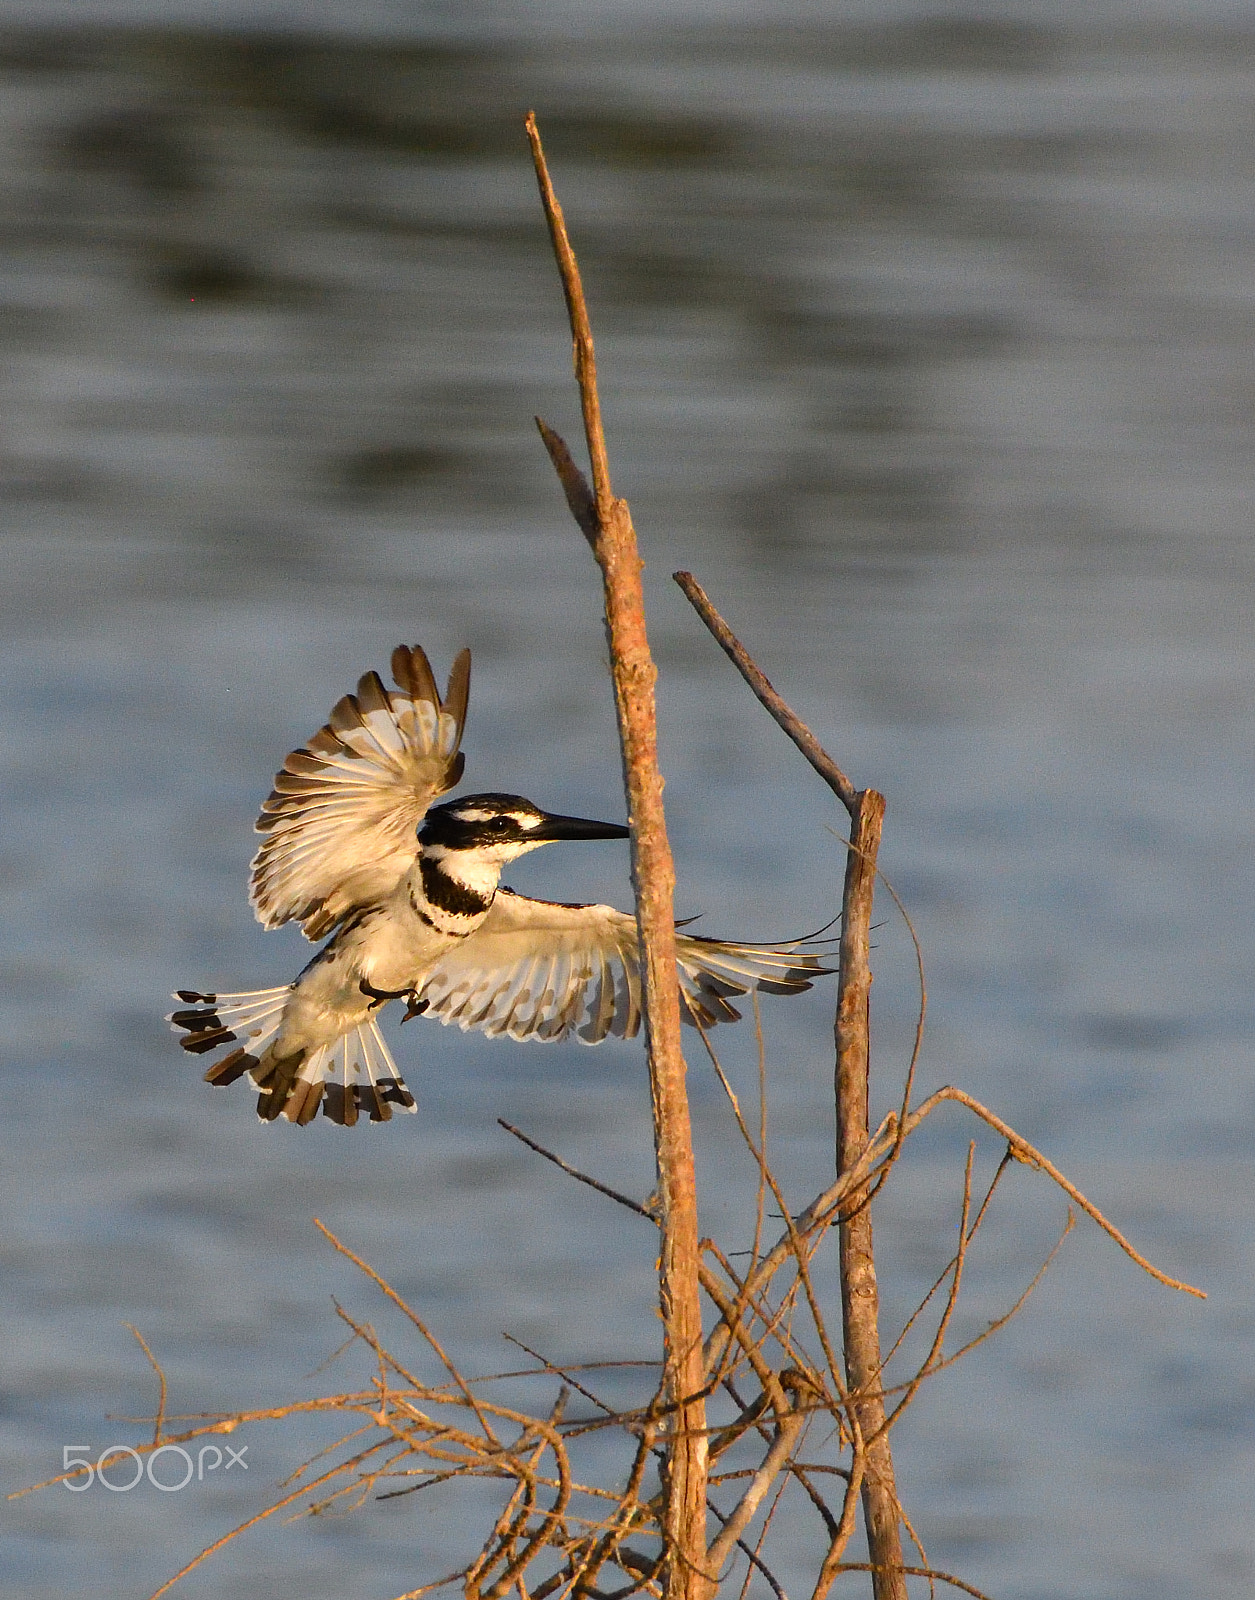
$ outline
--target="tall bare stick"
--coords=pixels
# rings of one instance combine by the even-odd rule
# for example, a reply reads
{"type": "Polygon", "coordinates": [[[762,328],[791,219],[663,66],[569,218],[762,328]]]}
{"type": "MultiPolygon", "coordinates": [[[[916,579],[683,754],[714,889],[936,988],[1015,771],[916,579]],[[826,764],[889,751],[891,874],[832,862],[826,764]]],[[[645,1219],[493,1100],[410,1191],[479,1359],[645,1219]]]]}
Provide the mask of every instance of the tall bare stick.
{"type": "MultiPolygon", "coordinates": [[[[840,1261],[846,1374],[867,1448],[862,1492],[875,1600],[906,1600],[895,1480],[881,1393],[878,1289],[867,1186],[852,1192],[840,1226],[840,1261]]],[[[869,1072],[870,930],[877,857],[884,815],[884,798],[871,789],[859,792],[845,877],[836,1023],[837,1174],[848,1172],[862,1158],[869,1141],[869,1072]]]]}
{"type": "Polygon", "coordinates": [[[593,339],[578,268],[548,171],[534,114],[526,122],[542,200],[567,303],[593,484],[591,497],[563,442],[541,423],[541,430],[577,521],[591,541],[604,578],[605,611],[632,837],[632,862],[642,963],[644,1017],[662,1209],[660,1299],[665,1335],[665,1384],[675,1420],[668,1453],[666,1536],[671,1555],[667,1593],[671,1600],[706,1600],[714,1588],[706,1573],[706,1510],[707,1456],[695,1173],[682,1047],[674,922],[674,867],[666,830],[658,765],[654,687],[657,676],[646,634],[640,559],[628,505],[613,495],[598,396],[593,339]]]}
{"type": "MultiPolygon", "coordinates": [[[[874,789],[858,790],[765,677],[690,572],[676,572],[675,580],[750,688],[849,812],[852,828],[844,882],[835,1040],[836,1164],[839,1178],[863,1161],[870,1138],[868,1115],[870,962],[870,925],[885,801],[874,789]]],[[[906,1600],[895,1480],[881,1393],[878,1288],[875,1269],[868,1184],[853,1186],[844,1204],[839,1236],[846,1377],[867,1447],[862,1492],[875,1600],[906,1600]]]]}

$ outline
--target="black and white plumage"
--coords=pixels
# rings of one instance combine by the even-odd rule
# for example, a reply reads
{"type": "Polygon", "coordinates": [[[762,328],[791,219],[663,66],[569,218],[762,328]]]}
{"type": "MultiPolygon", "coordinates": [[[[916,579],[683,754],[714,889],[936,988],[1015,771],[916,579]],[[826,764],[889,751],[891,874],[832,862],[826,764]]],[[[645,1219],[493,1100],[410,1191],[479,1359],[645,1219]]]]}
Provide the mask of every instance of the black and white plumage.
{"type": "MultiPolygon", "coordinates": [[[[255,827],[265,837],[252,863],[250,902],[267,929],[295,919],[311,941],[335,933],[290,986],[246,993],[177,992],[183,1007],[168,1018],[193,1054],[229,1047],[204,1076],[222,1086],[247,1074],[259,1089],[258,1116],[307,1124],[319,1110],[338,1124],[389,1120],[394,1106],[412,1112],[415,1104],[378,1029],[377,1014],[391,999],[407,1000],[406,1017],[423,1014],[495,1037],[600,1043],[607,1035],[634,1037],[640,1025],[640,967],[635,919],[608,906],[558,904],[519,896],[498,882],[505,863],[556,840],[626,838],[626,826],[549,814],[516,794],[482,794],[434,805],[463,775],[460,747],[469,691],[470,652],[458,655],[442,699],[422,649],[402,646],[393,653],[391,690],[371,671],[335,706],[328,724],[285,760],[255,827]]],[[[819,956],[795,943],[776,948],[677,934],[677,955],[686,1020],[706,1026],[740,1017],[729,998],[753,989],[786,994],[806,989],[823,968],[819,956]]]]}

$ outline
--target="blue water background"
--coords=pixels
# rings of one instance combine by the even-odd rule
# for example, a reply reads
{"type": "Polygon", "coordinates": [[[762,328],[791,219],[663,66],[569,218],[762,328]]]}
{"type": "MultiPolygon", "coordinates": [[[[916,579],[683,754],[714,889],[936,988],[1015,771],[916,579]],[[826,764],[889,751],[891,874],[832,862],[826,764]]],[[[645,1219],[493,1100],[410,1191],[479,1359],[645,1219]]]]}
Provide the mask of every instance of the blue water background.
{"type": "MultiPolygon", "coordinates": [[[[647,1086],[639,1048],[521,1047],[418,1024],[392,1038],[421,1110],[384,1128],[259,1128],[243,1090],[210,1093],[160,1022],[174,986],[283,983],[306,957],[297,933],[261,934],[244,898],[252,819],[280,758],[398,641],[422,642],[441,671],[463,643],[475,654],[467,781],[589,816],[622,814],[596,572],[561,503],[530,418],[579,437],[567,332],[520,124],[536,108],[590,291],[616,488],[630,499],[645,558],[680,909],[707,930],[767,939],[820,926],[836,910],[842,866],[835,807],[732,674],[667,576],[689,566],[844,768],[889,799],[882,865],[912,911],[928,963],[929,1019],[919,1090],[958,1082],[1035,1140],[1159,1265],[1208,1288],[1205,1305],[1157,1287],[1084,1222],[1016,1323],[924,1393],[894,1439],[903,1497],[932,1560],[1005,1600],[1238,1600],[1255,1588],[1253,813],[1255,373],[1255,37],[1242,7],[867,6],[792,8],[765,23],[740,6],[247,8],[163,5],[0,7],[0,713],[4,1487],[58,1471],[63,1445],[130,1442],[156,1391],[131,1321],[165,1364],[176,1412],[268,1405],[337,1387],[335,1297],[413,1354],[407,1331],[311,1226],[317,1214],[407,1294],[471,1372],[518,1365],[504,1330],[564,1361],[654,1354],[652,1231],[571,1185],[500,1132],[501,1115],[633,1194],[652,1185],[647,1086]]],[[[267,1498],[299,1459],[300,1436],[244,1429],[251,1468],[170,1494],[48,1491],[6,1506],[5,1588],[14,1596],[144,1595],[267,1498]]],[[[254,1532],[184,1584],[186,1595],[391,1597],[461,1564],[482,1507],[446,1496],[254,1532]]],[[[887,1326],[898,1326],[950,1255],[969,1124],[950,1111],[919,1141],[875,1213],[887,1326]]],[[[773,1154],[798,1205],[831,1171],[831,988],[766,1005],[773,1154]]],[[[953,1339],[971,1336],[1016,1298],[1065,1220],[1046,1181],[1017,1168],[973,1260],[953,1339]]],[[[690,1053],[706,1232],[747,1244],[753,1182],[712,1074],[690,1053]]],[[[884,896],[874,984],[876,1116],[895,1102],[917,1002],[910,944],[884,896]]],[[[628,901],[622,846],[585,846],[530,857],[511,881],[542,896],[628,901]]],[[[817,1527],[800,1507],[779,1565],[789,1595],[809,1593],[817,1527]]],[[[738,1092],[753,1100],[753,1038],[717,1036],[738,1092]]],[[[981,1136],[977,1172],[988,1181],[1000,1149],[981,1136]]]]}

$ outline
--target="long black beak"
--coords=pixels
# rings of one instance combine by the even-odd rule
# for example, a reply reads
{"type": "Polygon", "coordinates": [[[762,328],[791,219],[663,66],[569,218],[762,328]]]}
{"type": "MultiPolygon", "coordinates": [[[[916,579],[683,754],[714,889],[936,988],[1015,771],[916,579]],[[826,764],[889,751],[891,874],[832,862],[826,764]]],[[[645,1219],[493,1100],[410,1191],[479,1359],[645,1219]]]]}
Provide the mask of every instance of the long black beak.
{"type": "Polygon", "coordinates": [[[526,837],[531,840],[542,841],[618,839],[630,837],[630,829],[625,825],[547,813],[543,822],[538,828],[527,830],[526,837]]]}

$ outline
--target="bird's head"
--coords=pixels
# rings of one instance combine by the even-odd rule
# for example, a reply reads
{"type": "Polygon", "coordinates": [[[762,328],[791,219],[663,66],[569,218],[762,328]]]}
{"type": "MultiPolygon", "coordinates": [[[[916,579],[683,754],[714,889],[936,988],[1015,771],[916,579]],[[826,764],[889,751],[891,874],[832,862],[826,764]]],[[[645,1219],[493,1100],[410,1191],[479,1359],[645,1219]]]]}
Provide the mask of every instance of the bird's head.
{"type": "Polygon", "coordinates": [[[473,859],[501,866],[546,843],[564,840],[628,838],[627,826],[548,813],[519,795],[493,793],[466,796],[428,810],[418,836],[425,853],[444,858],[450,866],[473,859]]]}

